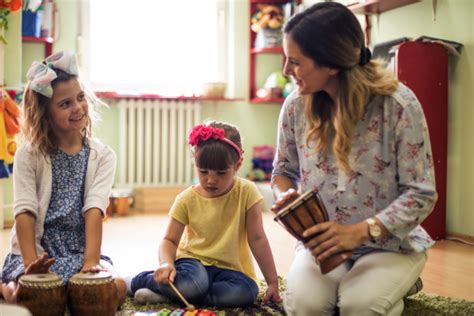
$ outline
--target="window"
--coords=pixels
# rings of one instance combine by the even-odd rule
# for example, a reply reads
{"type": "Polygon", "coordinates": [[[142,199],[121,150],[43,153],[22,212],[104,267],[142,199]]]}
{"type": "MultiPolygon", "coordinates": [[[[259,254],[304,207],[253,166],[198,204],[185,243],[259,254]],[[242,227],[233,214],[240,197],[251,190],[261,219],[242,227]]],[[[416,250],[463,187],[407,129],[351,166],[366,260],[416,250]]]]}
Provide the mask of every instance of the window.
{"type": "Polygon", "coordinates": [[[223,81],[225,77],[225,0],[133,0],[89,0],[82,8],[82,37],[80,44],[82,69],[87,69],[84,73],[96,90],[106,90],[131,91],[139,93],[150,93],[173,96],[198,94],[205,82],[223,81]]]}

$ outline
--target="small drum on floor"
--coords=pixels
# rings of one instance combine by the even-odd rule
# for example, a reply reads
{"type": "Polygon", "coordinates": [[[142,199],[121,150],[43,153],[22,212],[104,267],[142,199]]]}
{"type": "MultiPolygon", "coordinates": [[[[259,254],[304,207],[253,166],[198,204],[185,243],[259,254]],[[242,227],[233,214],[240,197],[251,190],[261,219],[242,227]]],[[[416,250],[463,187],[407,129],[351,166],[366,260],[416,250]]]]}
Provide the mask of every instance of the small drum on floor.
{"type": "Polygon", "coordinates": [[[92,273],[88,272],[86,273],[78,273],[72,276],[69,281],[67,290],[68,296],[67,298],[69,310],[71,315],[106,316],[110,315],[111,316],[115,315],[118,305],[117,289],[114,280],[109,272],[92,273]]]}
{"type": "Polygon", "coordinates": [[[32,274],[22,275],[19,280],[17,298],[17,303],[27,308],[35,316],[50,315],[54,316],[57,315],[63,316],[65,312],[66,302],[67,302],[65,285],[61,277],[53,273],[48,273],[44,274],[32,274]]]}
{"type": "MultiPolygon", "coordinates": [[[[278,222],[292,235],[297,239],[303,242],[305,242],[312,238],[304,238],[303,233],[305,230],[315,225],[329,220],[329,217],[324,205],[316,190],[313,190],[301,195],[277,213],[274,220],[278,222]]],[[[345,261],[339,253],[328,258],[320,263],[321,271],[324,275],[345,261]]],[[[349,258],[352,252],[344,252],[349,258]]]]}

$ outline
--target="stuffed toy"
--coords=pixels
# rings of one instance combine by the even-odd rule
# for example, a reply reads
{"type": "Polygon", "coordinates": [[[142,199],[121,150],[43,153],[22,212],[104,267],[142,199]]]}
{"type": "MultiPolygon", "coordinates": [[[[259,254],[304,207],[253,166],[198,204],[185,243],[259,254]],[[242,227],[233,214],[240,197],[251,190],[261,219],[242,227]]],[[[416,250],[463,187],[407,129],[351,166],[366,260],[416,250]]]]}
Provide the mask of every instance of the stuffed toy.
{"type": "Polygon", "coordinates": [[[18,106],[10,97],[6,92],[0,90],[0,178],[6,178],[11,174],[13,165],[13,160],[17,145],[15,139],[15,135],[20,132],[19,119],[20,112],[18,106]]]}
{"type": "Polygon", "coordinates": [[[263,29],[281,29],[283,22],[283,11],[280,6],[272,5],[264,5],[262,4],[257,6],[257,11],[253,16],[251,20],[251,27],[252,31],[257,32],[263,29]]]}

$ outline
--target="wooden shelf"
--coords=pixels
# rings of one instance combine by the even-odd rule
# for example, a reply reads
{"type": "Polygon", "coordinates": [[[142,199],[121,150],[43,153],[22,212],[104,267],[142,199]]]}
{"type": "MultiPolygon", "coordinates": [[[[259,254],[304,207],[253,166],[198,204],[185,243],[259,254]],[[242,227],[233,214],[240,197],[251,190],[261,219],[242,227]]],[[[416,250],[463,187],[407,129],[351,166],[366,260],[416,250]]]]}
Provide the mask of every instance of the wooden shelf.
{"type": "MultiPolygon", "coordinates": [[[[274,57],[268,55],[280,55],[282,58],[281,66],[277,67],[275,64],[275,71],[279,70],[283,68],[285,59],[283,46],[259,48],[254,47],[257,36],[258,35],[249,28],[249,84],[249,103],[277,103],[281,105],[285,98],[259,98],[256,93],[263,84],[257,82],[257,76],[260,80],[264,75],[260,68],[260,74],[257,70],[257,59],[260,63],[266,60],[276,61],[274,57]]],[[[259,5],[262,4],[282,6],[290,3],[292,6],[301,4],[302,0],[249,0],[250,4],[250,17],[253,17],[256,12],[260,10],[259,5]]],[[[269,67],[264,70],[268,71],[269,67]]]]}
{"type": "Polygon", "coordinates": [[[250,3],[257,4],[284,4],[290,1],[286,0],[250,0],[250,3]]]}
{"type": "Polygon", "coordinates": [[[251,101],[249,102],[254,103],[277,103],[281,104],[284,102],[285,98],[253,98],[249,100],[251,101]]]}
{"type": "Polygon", "coordinates": [[[55,40],[51,37],[39,37],[23,36],[22,38],[23,42],[34,42],[47,43],[51,43],[51,45],[54,41],[55,40]]]}
{"type": "Polygon", "coordinates": [[[50,37],[39,37],[23,36],[22,39],[23,42],[38,43],[43,43],[45,46],[45,57],[50,56],[52,53],[52,47],[54,42],[54,38],[50,37]]]}
{"type": "Polygon", "coordinates": [[[367,0],[363,1],[359,1],[356,3],[348,5],[349,9],[356,14],[363,14],[367,15],[374,14],[379,14],[383,12],[387,11],[421,1],[422,0],[367,0]]]}
{"type": "Polygon", "coordinates": [[[251,51],[252,54],[268,53],[283,54],[283,48],[281,47],[274,47],[270,48],[252,48],[251,51]]]}

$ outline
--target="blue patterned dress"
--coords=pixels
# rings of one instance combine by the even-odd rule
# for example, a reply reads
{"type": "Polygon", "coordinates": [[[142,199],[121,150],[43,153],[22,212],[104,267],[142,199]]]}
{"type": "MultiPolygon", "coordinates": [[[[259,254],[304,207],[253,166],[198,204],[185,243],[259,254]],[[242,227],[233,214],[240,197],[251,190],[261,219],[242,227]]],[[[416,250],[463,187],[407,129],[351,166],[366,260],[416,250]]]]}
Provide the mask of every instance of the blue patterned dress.
{"type": "MultiPolygon", "coordinates": [[[[72,275],[80,271],[83,265],[85,249],[85,222],[82,210],[84,203],[84,186],[90,149],[87,145],[83,147],[80,152],[71,156],[60,150],[50,155],[52,167],[52,193],[44,224],[44,233],[40,244],[48,255],[56,259],[50,270],[60,276],[67,282],[72,275]]],[[[21,256],[10,253],[6,257],[2,273],[3,282],[15,281],[24,271],[23,261],[21,256]]],[[[104,256],[100,259],[111,260],[104,256]]]]}

